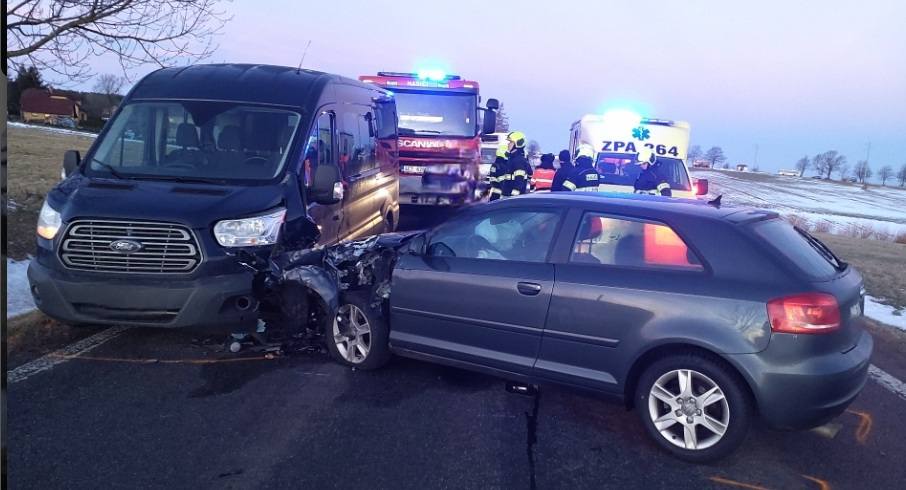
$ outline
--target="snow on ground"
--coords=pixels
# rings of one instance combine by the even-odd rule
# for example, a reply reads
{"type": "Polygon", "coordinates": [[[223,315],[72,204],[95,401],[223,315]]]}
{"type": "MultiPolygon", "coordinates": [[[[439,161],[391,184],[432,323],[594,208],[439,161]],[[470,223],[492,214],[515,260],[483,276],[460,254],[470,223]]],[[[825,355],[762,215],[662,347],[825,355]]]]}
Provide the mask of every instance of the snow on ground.
{"type": "Polygon", "coordinates": [[[82,131],[64,128],[47,126],[28,124],[17,122],[7,122],[8,127],[12,127],[28,129],[35,129],[55,133],[88,137],[92,138],[96,138],[98,134],[82,131]]]}
{"type": "Polygon", "coordinates": [[[874,298],[870,296],[865,296],[865,316],[877,321],[906,331],[906,310],[898,310],[894,307],[880,303],[874,298]]]}
{"type": "Polygon", "coordinates": [[[16,261],[7,258],[7,318],[11,318],[30,311],[35,308],[30,292],[26,272],[30,260],[16,261]]]}
{"type": "Polygon", "coordinates": [[[697,170],[692,173],[694,178],[704,178],[709,180],[710,194],[714,195],[723,194],[723,202],[738,204],[774,210],[783,215],[796,215],[809,222],[812,228],[823,222],[828,223],[830,232],[843,234],[852,226],[871,226],[877,231],[886,231],[894,235],[906,232],[906,192],[902,189],[872,187],[864,190],[858,185],[850,185],[816,179],[776,176],[768,174],[748,174],[729,171],[697,170]]]}

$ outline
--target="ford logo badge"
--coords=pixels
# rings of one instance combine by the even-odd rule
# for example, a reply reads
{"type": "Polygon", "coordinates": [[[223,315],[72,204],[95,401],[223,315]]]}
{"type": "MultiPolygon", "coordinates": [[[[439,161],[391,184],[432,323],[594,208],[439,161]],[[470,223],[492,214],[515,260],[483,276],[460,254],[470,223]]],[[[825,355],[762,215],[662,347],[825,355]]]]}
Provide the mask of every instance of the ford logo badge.
{"type": "Polygon", "coordinates": [[[127,254],[136,252],[142,249],[142,244],[136,241],[130,240],[120,239],[122,240],[116,240],[110,243],[109,248],[114,251],[123,253],[127,254]]]}

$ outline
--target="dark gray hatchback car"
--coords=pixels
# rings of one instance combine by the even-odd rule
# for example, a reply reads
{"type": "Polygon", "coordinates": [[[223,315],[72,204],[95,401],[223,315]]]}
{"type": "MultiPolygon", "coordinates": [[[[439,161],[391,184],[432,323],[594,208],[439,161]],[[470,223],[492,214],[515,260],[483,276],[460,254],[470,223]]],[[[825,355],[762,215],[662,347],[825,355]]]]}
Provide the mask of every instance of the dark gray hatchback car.
{"type": "Polygon", "coordinates": [[[865,383],[873,342],[862,326],[864,298],[861,275],[808,233],[793,227],[772,212],[656,197],[571,193],[526,196],[477,206],[430,231],[413,237],[399,254],[393,273],[389,303],[381,310],[366,296],[348,295],[334,324],[328,347],[341,362],[365,368],[379,367],[392,353],[476,370],[530,383],[552,382],[593,390],[620,398],[638,411],[645,427],[659,445],[686,460],[707,461],[726,455],[741,443],[755,415],[774,427],[796,429],[815,427],[840,414],[856,397],[865,383]]]}

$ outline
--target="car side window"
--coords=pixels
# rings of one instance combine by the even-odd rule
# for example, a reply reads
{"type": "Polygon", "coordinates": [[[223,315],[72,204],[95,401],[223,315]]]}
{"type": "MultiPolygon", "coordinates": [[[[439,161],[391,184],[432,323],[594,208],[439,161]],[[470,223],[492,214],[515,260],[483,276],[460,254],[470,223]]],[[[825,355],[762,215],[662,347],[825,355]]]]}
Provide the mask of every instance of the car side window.
{"type": "Polygon", "coordinates": [[[596,213],[586,213],[583,218],[573,245],[569,262],[636,267],[700,271],[704,269],[700,260],[681,238],[669,226],[662,224],[618,218],[596,213]]]}
{"type": "Polygon", "coordinates": [[[545,262],[560,218],[560,213],[556,211],[500,210],[491,213],[468,217],[450,223],[440,228],[431,236],[427,252],[428,256],[535,262],[545,262]]]}

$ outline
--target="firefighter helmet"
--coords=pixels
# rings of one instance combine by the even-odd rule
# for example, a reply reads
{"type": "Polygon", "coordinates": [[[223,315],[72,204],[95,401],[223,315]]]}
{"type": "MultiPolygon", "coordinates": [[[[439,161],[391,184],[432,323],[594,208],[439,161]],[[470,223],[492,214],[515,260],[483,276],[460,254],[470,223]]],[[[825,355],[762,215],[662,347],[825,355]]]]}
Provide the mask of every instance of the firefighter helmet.
{"type": "Polygon", "coordinates": [[[507,141],[513,144],[515,148],[524,148],[526,143],[526,137],[524,133],[520,131],[513,131],[507,134],[507,141]]]}
{"type": "Polygon", "coordinates": [[[576,158],[587,157],[593,159],[595,154],[594,148],[588,144],[581,144],[577,149],[576,158]]]}
{"type": "Polygon", "coordinates": [[[639,149],[637,157],[637,162],[640,164],[645,163],[650,164],[654,164],[656,158],[653,151],[649,148],[643,147],[639,149]]]}
{"type": "Polygon", "coordinates": [[[502,158],[507,158],[508,146],[507,144],[500,144],[497,149],[496,152],[496,156],[502,158]]]}

